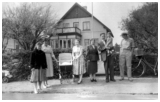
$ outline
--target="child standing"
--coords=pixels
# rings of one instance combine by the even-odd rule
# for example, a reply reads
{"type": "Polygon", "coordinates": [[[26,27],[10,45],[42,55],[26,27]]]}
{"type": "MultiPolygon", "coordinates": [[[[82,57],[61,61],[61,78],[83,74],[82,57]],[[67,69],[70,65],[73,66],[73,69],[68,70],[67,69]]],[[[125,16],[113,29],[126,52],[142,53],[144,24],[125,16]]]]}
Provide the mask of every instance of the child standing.
{"type": "Polygon", "coordinates": [[[38,88],[41,89],[41,83],[44,87],[44,82],[46,79],[46,70],[47,66],[45,53],[41,50],[41,46],[42,44],[38,42],[36,45],[36,47],[34,51],[32,52],[31,57],[31,62],[30,60],[31,68],[32,68],[31,71],[32,71],[31,76],[31,82],[34,83],[34,93],[37,94],[38,92],[38,88]]]}
{"type": "Polygon", "coordinates": [[[108,32],[106,40],[106,46],[105,46],[107,50],[107,54],[108,52],[107,56],[108,56],[112,53],[113,47],[113,39],[111,35],[111,32],[108,32]]]}

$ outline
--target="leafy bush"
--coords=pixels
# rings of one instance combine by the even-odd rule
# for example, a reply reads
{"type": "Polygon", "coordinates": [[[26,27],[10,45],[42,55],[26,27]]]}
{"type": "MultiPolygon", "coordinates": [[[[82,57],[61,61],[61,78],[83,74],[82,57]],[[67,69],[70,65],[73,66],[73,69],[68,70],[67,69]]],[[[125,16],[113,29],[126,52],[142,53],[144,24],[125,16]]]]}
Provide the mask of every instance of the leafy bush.
{"type": "MultiPolygon", "coordinates": [[[[29,69],[30,62],[30,58],[31,52],[29,51],[22,51],[24,52],[20,52],[12,54],[9,56],[7,57],[10,57],[10,58],[6,64],[7,64],[7,68],[13,76],[14,80],[26,80],[30,74],[31,72],[30,67],[29,69]]],[[[2,57],[5,59],[3,59],[5,62],[6,58],[6,57],[2,57]]]]}
{"type": "Polygon", "coordinates": [[[12,62],[11,61],[10,55],[3,54],[2,57],[2,65],[7,64],[8,62],[12,62]]]}

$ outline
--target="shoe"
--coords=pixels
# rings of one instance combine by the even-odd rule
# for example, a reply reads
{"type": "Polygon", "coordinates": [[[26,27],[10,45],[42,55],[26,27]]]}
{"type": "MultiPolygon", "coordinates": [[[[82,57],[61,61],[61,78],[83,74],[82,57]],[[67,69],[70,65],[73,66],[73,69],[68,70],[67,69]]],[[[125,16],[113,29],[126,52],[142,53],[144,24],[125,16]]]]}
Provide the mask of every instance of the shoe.
{"type": "Polygon", "coordinates": [[[42,90],[41,87],[37,87],[38,90],[42,90]]]}
{"type": "Polygon", "coordinates": [[[106,80],[106,83],[110,82],[108,81],[110,80],[106,80]]]}
{"type": "Polygon", "coordinates": [[[38,90],[34,90],[34,94],[38,94],[38,90]]]}
{"type": "Polygon", "coordinates": [[[97,82],[97,80],[95,79],[93,79],[93,82],[97,82]]]}
{"type": "Polygon", "coordinates": [[[115,82],[117,81],[115,79],[111,79],[113,80],[109,80],[115,82]]]}
{"type": "Polygon", "coordinates": [[[94,82],[94,79],[89,80],[92,82],[94,82]]]}
{"type": "Polygon", "coordinates": [[[46,87],[48,86],[43,86],[44,89],[48,88],[46,87]]]}
{"type": "Polygon", "coordinates": [[[133,82],[133,79],[128,79],[128,81],[133,82]]]}
{"type": "Polygon", "coordinates": [[[125,78],[121,78],[120,80],[119,78],[119,81],[123,81],[124,79],[125,78]]]}
{"type": "Polygon", "coordinates": [[[77,84],[81,84],[82,82],[81,80],[79,83],[79,80],[77,84]]]}

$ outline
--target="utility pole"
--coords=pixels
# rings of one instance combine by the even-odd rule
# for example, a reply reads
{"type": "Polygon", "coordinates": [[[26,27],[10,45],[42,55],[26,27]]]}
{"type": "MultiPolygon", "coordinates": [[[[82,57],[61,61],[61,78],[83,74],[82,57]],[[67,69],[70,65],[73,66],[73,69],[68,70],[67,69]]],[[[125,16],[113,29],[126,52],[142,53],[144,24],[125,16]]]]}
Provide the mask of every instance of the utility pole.
{"type": "Polygon", "coordinates": [[[92,3],[92,38],[94,38],[93,29],[93,24],[94,26],[93,21],[93,1],[92,3]]]}

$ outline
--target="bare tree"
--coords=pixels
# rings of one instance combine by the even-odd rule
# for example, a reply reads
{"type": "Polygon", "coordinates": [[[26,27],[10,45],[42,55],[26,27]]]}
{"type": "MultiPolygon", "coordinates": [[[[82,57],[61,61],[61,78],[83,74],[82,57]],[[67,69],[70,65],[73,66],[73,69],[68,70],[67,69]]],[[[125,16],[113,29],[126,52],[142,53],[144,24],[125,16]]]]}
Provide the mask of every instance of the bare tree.
{"type": "Polygon", "coordinates": [[[8,44],[8,39],[9,41],[10,36],[9,32],[6,26],[7,24],[7,19],[3,19],[2,22],[2,53],[4,53],[8,44]]]}
{"type": "Polygon", "coordinates": [[[16,40],[21,47],[22,48],[25,50],[33,50],[35,46],[36,43],[41,40],[41,35],[44,31],[46,35],[47,34],[53,35],[52,30],[53,28],[54,30],[57,19],[56,21],[56,15],[55,13],[50,10],[52,10],[50,5],[44,6],[37,3],[22,3],[20,6],[13,8],[8,7],[8,8],[4,10],[3,15],[4,18],[7,19],[7,26],[6,24],[7,29],[11,32],[10,35],[10,37],[16,40]]]}

